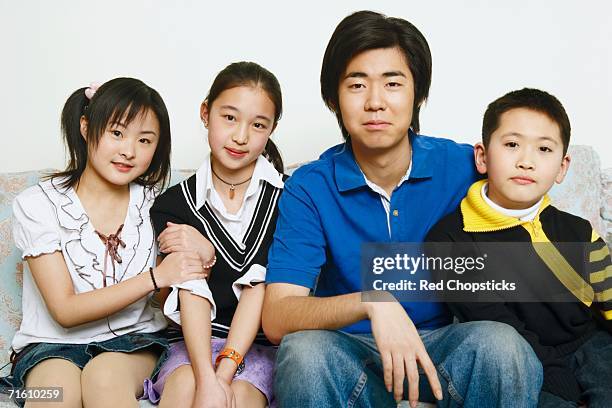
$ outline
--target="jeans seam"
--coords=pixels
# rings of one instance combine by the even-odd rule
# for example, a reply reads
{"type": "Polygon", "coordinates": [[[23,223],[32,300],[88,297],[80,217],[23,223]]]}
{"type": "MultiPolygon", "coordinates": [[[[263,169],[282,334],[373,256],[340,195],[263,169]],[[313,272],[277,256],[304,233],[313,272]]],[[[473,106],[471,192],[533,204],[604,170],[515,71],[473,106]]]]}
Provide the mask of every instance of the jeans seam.
{"type": "Polygon", "coordinates": [[[347,408],[350,408],[354,406],[356,402],[364,388],[367,381],[367,375],[363,369],[362,372],[357,382],[356,386],[355,386],[347,403],[347,408]]]}
{"type": "Polygon", "coordinates": [[[450,395],[458,404],[463,405],[464,403],[464,398],[460,395],[458,391],[455,387],[449,374],[444,368],[442,365],[437,365],[436,367],[440,374],[445,378],[448,383],[448,391],[450,395]]]}

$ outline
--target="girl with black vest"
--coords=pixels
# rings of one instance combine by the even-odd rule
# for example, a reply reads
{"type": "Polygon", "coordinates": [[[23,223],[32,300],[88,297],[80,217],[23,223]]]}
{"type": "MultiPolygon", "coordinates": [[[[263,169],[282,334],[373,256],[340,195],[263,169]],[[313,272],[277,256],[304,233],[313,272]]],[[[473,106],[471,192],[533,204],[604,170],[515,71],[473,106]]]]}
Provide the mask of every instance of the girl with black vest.
{"type": "Polygon", "coordinates": [[[205,269],[211,269],[209,280],[200,279],[173,286],[163,308],[167,318],[181,325],[184,340],[172,344],[168,358],[157,377],[145,384],[146,393],[153,402],[160,401],[160,407],[187,406],[272,406],[273,370],[276,350],[266,339],[261,329],[261,315],[268,250],[276,223],[278,200],[284,185],[283,167],[279,152],[269,138],[277,124],[282,112],[282,100],[280,86],[274,75],[257,64],[250,62],[238,62],[228,66],[217,75],[200,110],[201,119],[208,130],[210,154],[194,175],[169,189],[156,200],[151,212],[162,255],[185,251],[197,252],[205,269]]]}

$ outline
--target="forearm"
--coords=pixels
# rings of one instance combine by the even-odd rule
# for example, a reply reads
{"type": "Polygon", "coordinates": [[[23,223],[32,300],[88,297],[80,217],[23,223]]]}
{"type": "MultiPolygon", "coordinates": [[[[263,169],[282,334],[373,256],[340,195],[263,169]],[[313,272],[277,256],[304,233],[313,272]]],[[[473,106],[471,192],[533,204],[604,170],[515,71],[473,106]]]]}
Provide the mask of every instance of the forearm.
{"type": "MultiPolygon", "coordinates": [[[[238,305],[233,317],[225,347],[233,349],[245,357],[252,344],[261,325],[261,316],[265,291],[265,286],[263,283],[252,287],[245,287],[242,291],[238,305]]],[[[221,360],[217,370],[217,374],[229,383],[232,379],[238,366],[232,360],[225,358],[221,360]]]]}
{"type": "Polygon", "coordinates": [[[55,308],[54,318],[64,327],[68,328],[104,318],[120,311],[144,297],[154,290],[153,284],[148,272],[144,272],[138,275],[114,285],[78,294],[73,293],[66,296],[64,301],[60,308],[55,308]]]}
{"type": "MultiPolygon", "coordinates": [[[[171,287],[163,287],[165,288],[160,288],[160,289],[154,296],[155,301],[156,301],[159,308],[159,309],[163,311],[165,302],[169,295],[171,291],[171,287]]],[[[156,259],[156,266],[158,266],[162,263],[163,259],[163,257],[159,255],[158,255],[156,259]]]]}
{"type": "Polygon", "coordinates": [[[330,330],[339,329],[368,317],[368,304],[362,301],[362,292],[357,292],[349,294],[329,297],[297,296],[275,297],[266,293],[263,314],[263,326],[266,334],[272,343],[278,344],[285,335],[296,331],[314,329],[326,329],[330,330]]]}
{"type": "MultiPolygon", "coordinates": [[[[72,327],[104,318],[116,313],[130,305],[140,300],[153,291],[155,287],[149,270],[143,271],[137,275],[113,285],[80,293],[75,293],[75,288],[62,253],[58,251],[51,254],[45,254],[35,257],[28,257],[27,261],[35,283],[50,313],[57,323],[66,328],[72,327]]],[[[199,257],[192,253],[179,253],[168,256],[153,272],[158,287],[168,287],[175,283],[203,277],[202,266],[199,257]]]]}
{"type": "Polygon", "coordinates": [[[181,310],[181,323],[186,346],[189,356],[197,384],[203,383],[206,377],[214,376],[214,371],[211,360],[211,326],[210,322],[211,312],[211,306],[208,300],[184,290],[180,290],[179,295],[181,310]]]}

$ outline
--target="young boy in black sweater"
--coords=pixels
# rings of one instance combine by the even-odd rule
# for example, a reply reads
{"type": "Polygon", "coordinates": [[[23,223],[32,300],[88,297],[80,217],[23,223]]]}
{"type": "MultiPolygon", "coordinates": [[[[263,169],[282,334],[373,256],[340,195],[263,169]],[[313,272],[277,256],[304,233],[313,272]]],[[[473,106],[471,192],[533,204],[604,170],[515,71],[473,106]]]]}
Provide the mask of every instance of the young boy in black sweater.
{"type": "MultiPolygon", "coordinates": [[[[442,219],[429,233],[428,242],[531,242],[532,249],[524,254],[525,258],[540,263],[545,275],[537,278],[548,288],[558,287],[574,295],[574,302],[489,302],[449,303],[449,307],[461,321],[488,320],[503,322],[513,326],[529,343],[543,364],[544,378],[539,407],[575,407],[582,402],[591,407],[612,407],[612,269],[608,247],[586,220],[561,211],[551,205],[547,193],[555,182],[560,183],[566,175],[571,160],[567,152],[570,136],[570,123],[564,108],[554,96],[539,90],[528,88],[508,93],[490,104],[484,116],[481,142],[475,145],[475,160],[478,171],[489,177],[474,184],[455,212],[442,219]],[[560,243],[584,243],[587,250],[584,264],[587,273],[580,273],[571,268],[569,259],[581,254],[569,254],[560,243]],[[549,243],[550,251],[540,251],[537,243],[549,243]]],[[[520,262],[508,258],[507,263],[520,262]]]]}

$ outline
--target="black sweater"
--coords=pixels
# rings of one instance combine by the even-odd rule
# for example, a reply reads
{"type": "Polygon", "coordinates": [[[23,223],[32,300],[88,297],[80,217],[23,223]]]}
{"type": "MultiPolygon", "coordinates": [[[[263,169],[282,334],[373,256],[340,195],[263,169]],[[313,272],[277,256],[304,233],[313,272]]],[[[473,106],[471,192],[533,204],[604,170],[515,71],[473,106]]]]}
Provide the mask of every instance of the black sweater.
{"type": "MultiPolygon", "coordinates": [[[[598,322],[610,331],[611,321],[604,318],[611,319],[612,304],[611,300],[596,302],[609,295],[612,279],[607,277],[609,273],[610,257],[606,244],[594,233],[588,221],[559,210],[545,201],[534,223],[504,227],[501,221],[496,227],[486,228],[486,223],[499,221],[491,218],[493,210],[480,198],[480,181],[471,190],[458,209],[437,223],[428,234],[427,240],[433,242],[532,242],[532,236],[527,228],[541,229],[550,242],[578,242],[589,243],[593,252],[599,254],[588,266],[592,278],[598,271],[604,280],[599,282],[597,278],[590,282],[596,297],[591,307],[580,301],[562,303],[558,302],[524,303],[501,302],[497,303],[449,303],[449,307],[460,321],[488,320],[506,323],[514,327],[529,343],[544,366],[544,390],[560,396],[567,400],[578,401],[581,390],[571,370],[565,365],[563,357],[579,348],[598,328],[598,322]],[[464,220],[477,226],[473,228],[466,227],[464,220]],[[480,214],[481,210],[488,211],[486,215],[480,214]],[[483,203],[490,210],[484,210],[483,203]]],[[[548,286],[562,284],[551,271],[544,282],[548,286]]],[[[543,270],[545,265],[534,250],[524,256],[531,257],[531,261],[542,262],[543,270]]],[[[563,254],[568,261],[573,257],[573,264],[578,254],[563,254]]],[[[517,264],[520,260],[507,260],[517,264]]],[[[499,214],[500,218],[511,218],[499,214]]]]}

